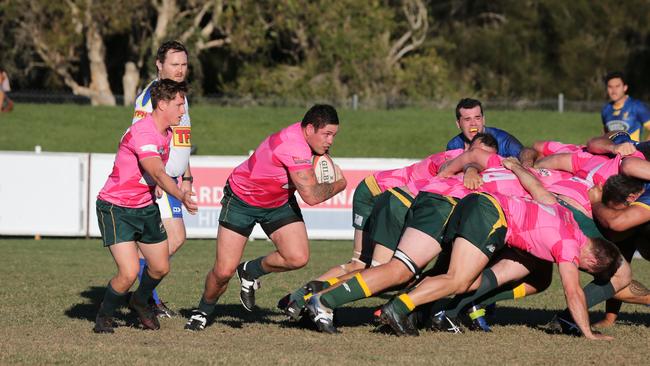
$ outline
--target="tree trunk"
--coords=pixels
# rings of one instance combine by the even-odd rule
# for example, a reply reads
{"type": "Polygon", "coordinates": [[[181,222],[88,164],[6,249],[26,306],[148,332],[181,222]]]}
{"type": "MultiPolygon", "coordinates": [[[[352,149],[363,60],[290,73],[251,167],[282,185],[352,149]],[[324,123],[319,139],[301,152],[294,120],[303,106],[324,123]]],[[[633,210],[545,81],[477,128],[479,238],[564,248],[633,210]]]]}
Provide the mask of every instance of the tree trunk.
{"type": "Polygon", "coordinates": [[[123,87],[124,93],[124,100],[123,104],[126,106],[132,106],[135,101],[137,87],[140,79],[139,75],[139,71],[134,62],[129,61],[125,65],[125,71],[122,80],[123,87]]]}
{"type": "Polygon", "coordinates": [[[91,81],[89,87],[93,93],[90,95],[92,105],[107,105],[114,106],[116,103],[115,98],[110,88],[105,61],[105,45],[96,22],[88,10],[86,15],[87,19],[86,44],[90,66],[90,71],[91,81]]]}

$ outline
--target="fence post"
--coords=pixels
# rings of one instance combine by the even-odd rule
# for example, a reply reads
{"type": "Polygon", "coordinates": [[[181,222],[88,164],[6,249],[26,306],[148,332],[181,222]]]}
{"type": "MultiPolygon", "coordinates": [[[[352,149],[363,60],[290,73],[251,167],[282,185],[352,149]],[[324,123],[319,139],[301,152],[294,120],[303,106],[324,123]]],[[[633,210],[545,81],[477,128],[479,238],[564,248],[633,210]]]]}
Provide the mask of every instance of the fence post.
{"type": "Polygon", "coordinates": [[[558,111],[559,113],[563,113],[564,111],[564,97],[563,93],[559,93],[558,96],[558,111]]]}
{"type": "Polygon", "coordinates": [[[352,97],[352,108],[353,110],[357,110],[358,108],[358,96],[355,92],[352,97]]]}

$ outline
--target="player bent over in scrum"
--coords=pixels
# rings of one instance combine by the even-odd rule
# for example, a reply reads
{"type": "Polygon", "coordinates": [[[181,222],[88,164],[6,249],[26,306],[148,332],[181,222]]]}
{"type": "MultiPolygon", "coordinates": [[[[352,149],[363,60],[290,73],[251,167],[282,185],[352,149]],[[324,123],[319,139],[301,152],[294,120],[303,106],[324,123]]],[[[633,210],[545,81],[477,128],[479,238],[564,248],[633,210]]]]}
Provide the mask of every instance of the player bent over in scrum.
{"type": "MultiPolygon", "coordinates": [[[[529,171],[513,160],[505,160],[503,164],[519,177],[535,184],[521,182],[540,203],[532,200],[498,194],[471,194],[460,201],[450,218],[445,235],[445,240],[453,241],[449,271],[444,275],[426,278],[414,290],[398,296],[382,307],[381,320],[390,326],[398,335],[418,335],[417,331],[407,316],[417,306],[450,295],[479,289],[484,283],[495,282],[495,276],[480,276],[493,253],[505,245],[506,237],[509,245],[528,251],[541,258],[557,262],[570,311],[578,327],[586,337],[592,339],[607,338],[590,331],[584,291],[580,288],[578,267],[594,274],[600,273],[617,266],[620,261],[620,254],[613,244],[601,239],[588,238],[578,230],[569,210],[559,205],[552,194],[546,190],[529,171]]],[[[629,268],[619,267],[618,289],[626,286],[630,280],[629,268]]]]}
{"type": "Polygon", "coordinates": [[[181,191],[175,183],[165,172],[165,164],[169,156],[170,126],[178,125],[184,112],[184,97],[187,90],[185,83],[165,79],[157,82],[151,89],[153,113],[132,125],[122,137],[116,157],[113,170],[98,196],[96,205],[98,221],[104,245],[108,248],[115,261],[118,271],[109,283],[97,316],[94,331],[98,333],[113,333],[113,314],[115,309],[120,306],[137,277],[139,269],[138,249],[142,252],[149,266],[143,274],[138,289],[132,294],[129,305],[137,314],[144,328],[158,330],[160,326],[152,306],[148,302],[152,292],[169,270],[167,237],[162,224],[158,208],[152,199],[156,184],[181,201],[190,213],[196,213],[197,207],[190,191],[181,191]]]}
{"type": "Polygon", "coordinates": [[[333,143],[339,128],[339,120],[335,109],[328,105],[314,105],[301,120],[266,138],[249,158],[233,170],[225,186],[220,215],[217,242],[217,253],[214,266],[206,276],[204,292],[185,327],[190,330],[202,330],[215,309],[217,300],[225,291],[231,277],[236,273],[240,281],[240,300],[246,311],[252,311],[255,305],[255,290],[259,288],[259,277],[269,273],[299,269],[307,264],[309,257],[309,243],[301,212],[294,194],[296,190],[307,204],[314,205],[325,201],[344,189],[347,182],[336,165],[336,176],[340,178],[332,183],[318,183],[312,165],[312,156],[326,154],[333,143]],[[248,237],[256,223],[260,224],[277,249],[263,257],[240,263],[248,237]]]}

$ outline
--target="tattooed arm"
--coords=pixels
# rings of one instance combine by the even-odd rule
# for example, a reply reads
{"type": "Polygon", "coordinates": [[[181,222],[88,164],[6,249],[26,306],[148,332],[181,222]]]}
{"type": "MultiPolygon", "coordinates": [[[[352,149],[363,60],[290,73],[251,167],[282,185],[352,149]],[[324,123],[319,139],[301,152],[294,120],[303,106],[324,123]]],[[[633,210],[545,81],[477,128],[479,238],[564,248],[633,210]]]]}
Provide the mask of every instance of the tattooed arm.
{"type": "Polygon", "coordinates": [[[289,175],[291,180],[304,202],[310,205],[315,205],[325,201],[345,189],[346,184],[346,180],[338,166],[336,166],[336,176],[340,178],[332,183],[318,183],[313,169],[306,169],[294,171],[290,171],[289,175]]]}

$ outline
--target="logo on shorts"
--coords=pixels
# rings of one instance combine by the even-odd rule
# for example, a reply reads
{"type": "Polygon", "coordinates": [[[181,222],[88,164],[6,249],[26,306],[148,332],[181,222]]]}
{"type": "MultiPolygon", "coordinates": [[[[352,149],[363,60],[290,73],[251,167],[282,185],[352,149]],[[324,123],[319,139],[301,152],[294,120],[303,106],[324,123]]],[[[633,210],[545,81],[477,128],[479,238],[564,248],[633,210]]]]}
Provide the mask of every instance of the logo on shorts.
{"type": "Polygon", "coordinates": [[[165,233],[166,231],[162,222],[160,222],[159,225],[160,233],[165,233]]]}
{"type": "Polygon", "coordinates": [[[495,249],[495,245],[491,244],[490,244],[486,246],[486,248],[489,252],[493,253],[494,252],[496,248],[495,249]]]}
{"type": "Polygon", "coordinates": [[[363,216],[356,214],[354,216],[354,224],[358,226],[362,226],[363,222],[363,216]]]}
{"type": "Polygon", "coordinates": [[[173,207],[172,210],[174,213],[179,213],[181,212],[181,208],[179,207],[173,207]]]}

